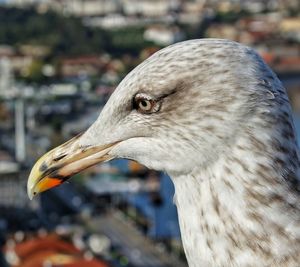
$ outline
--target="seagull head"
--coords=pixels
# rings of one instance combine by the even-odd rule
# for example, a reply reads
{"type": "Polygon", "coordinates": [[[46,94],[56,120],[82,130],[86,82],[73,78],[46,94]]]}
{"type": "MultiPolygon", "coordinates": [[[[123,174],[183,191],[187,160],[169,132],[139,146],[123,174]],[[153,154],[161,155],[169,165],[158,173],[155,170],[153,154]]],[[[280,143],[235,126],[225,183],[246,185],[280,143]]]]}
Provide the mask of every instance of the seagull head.
{"type": "Polygon", "coordinates": [[[227,153],[239,132],[247,122],[247,118],[251,118],[257,107],[263,100],[257,101],[266,90],[266,86],[257,86],[261,79],[256,73],[263,63],[251,49],[230,41],[209,39],[182,42],[168,47],[157,52],[138,66],[126,76],[116,89],[102,110],[97,120],[83,133],[47,153],[38,160],[32,169],[28,182],[28,193],[30,198],[37,194],[64,182],[73,175],[97,163],[117,158],[124,158],[134,160],[152,169],[164,171],[171,175],[182,175],[192,172],[196,165],[199,168],[213,164],[221,154],[227,153]]]}

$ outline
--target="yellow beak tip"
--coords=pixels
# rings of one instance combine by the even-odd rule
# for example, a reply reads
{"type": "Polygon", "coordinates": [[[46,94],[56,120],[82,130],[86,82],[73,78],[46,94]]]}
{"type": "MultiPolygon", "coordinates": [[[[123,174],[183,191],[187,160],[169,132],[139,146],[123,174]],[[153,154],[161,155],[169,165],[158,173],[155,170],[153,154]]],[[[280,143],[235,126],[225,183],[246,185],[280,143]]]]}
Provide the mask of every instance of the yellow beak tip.
{"type": "Polygon", "coordinates": [[[37,194],[36,190],[36,186],[38,182],[40,177],[40,173],[37,170],[36,165],[35,165],[32,170],[29,176],[29,178],[27,184],[27,193],[30,200],[32,200],[35,195],[37,194]]]}
{"type": "Polygon", "coordinates": [[[28,195],[29,199],[32,200],[33,200],[33,199],[35,195],[35,194],[30,191],[29,190],[28,195]]]}

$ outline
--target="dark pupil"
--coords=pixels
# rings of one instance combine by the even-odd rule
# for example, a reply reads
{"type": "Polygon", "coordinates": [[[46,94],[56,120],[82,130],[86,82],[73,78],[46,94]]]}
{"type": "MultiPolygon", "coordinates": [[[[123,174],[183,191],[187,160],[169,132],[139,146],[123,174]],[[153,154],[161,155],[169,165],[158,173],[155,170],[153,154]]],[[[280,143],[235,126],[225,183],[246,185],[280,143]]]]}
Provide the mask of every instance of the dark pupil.
{"type": "Polygon", "coordinates": [[[141,103],[143,107],[147,107],[147,102],[144,100],[142,100],[141,103]]]}

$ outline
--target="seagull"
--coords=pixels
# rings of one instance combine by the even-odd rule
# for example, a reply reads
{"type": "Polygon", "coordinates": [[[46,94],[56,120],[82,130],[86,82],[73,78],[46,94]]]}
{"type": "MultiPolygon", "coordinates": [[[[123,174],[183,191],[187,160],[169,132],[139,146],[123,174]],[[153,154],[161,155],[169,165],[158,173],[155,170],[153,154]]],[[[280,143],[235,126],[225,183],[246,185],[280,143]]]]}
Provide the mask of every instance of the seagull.
{"type": "Polygon", "coordinates": [[[113,93],[96,120],[88,130],[42,156],[33,167],[28,180],[28,193],[30,198],[39,193],[63,183],[71,176],[97,163],[117,158],[124,158],[136,161],[151,169],[166,172],[171,178],[175,187],[174,201],[177,207],[184,250],[190,267],[220,266],[300,266],[300,188],[299,184],[300,170],[300,155],[293,124],[290,104],[285,90],[278,78],[253,49],[233,41],[218,39],[200,39],[176,43],[157,52],[140,64],[124,78],[113,93]]]}

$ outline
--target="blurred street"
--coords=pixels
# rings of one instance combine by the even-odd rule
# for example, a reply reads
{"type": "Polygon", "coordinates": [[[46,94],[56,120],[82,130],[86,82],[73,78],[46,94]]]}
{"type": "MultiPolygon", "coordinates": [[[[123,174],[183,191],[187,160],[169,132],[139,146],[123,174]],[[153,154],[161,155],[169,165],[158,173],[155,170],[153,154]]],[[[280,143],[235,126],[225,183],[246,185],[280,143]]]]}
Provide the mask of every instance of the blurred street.
{"type": "Polygon", "coordinates": [[[87,225],[94,230],[109,237],[115,245],[121,248],[121,252],[125,255],[134,266],[149,267],[164,267],[168,266],[177,267],[184,267],[186,264],[173,255],[166,254],[163,247],[161,247],[143,236],[141,232],[137,231],[136,227],[126,219],[121,213],[113,212],[102,216],[96,217],[87,225]]]}

